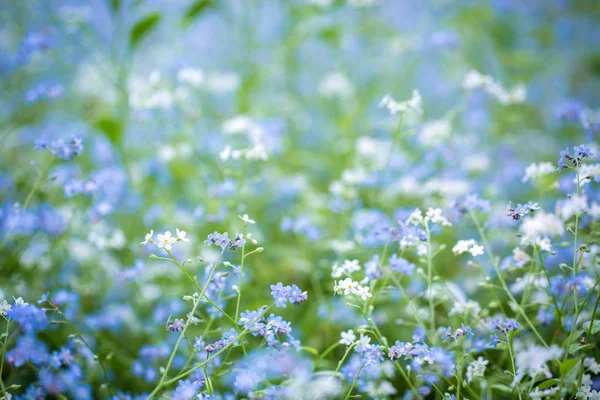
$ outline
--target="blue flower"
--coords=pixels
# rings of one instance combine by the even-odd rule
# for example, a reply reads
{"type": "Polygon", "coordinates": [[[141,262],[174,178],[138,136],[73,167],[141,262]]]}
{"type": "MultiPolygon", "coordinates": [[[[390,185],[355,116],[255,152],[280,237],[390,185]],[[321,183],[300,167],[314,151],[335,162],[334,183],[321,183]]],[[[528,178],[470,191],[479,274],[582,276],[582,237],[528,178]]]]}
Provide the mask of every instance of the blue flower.
{"type": "Polygon", "coordinates": [[[307,300],[307,292],[304,292],[299,288],[295,285],[287,286],[283,286],[281,282],[270,286],[271,290],[271,294],[274,299],[276,306],[285,308],[288,300],[292,304],[297,305],[307,300]]]}
{"type": "Polygon", "coordinates": [[[443,340],[443,342],[447,342],[445,341],[449,340],[452,342],[453,342],[457,339],[456,338],[453,334],[452,329],[449,325],[446,329],[445,327],[444,329],[441,336],[443,340]]]}
{"type": "Polygon", "coordinates": [[[412,336],[413,342],[420,343],[424,343],[426,339],[426,329],[422,326],[417,326],[414,331],[412,336]]]}
{"type": "Polygon", "coordinates": [[[490,342],[489,341],[489,346],[493,348],[497,348],[497,345],[501,342],[496,334],[492,334],[489,338],[490,342]]]}
{"type": "Polygon", "coordinates": [[[411,276],[414,274],[415,265],[403,258],[399,257],[394,253],[388,260],[391,269],[405,274],[411,276]]]}
{"type": "Polygon", "coordinates": [[[202,336],[198,337],[195,337],[195,339],[193,345],[194,349],[198,352],[203,351],[206,344],[202,338],[202,336]]]}
{"type": "Polygon", "coordinates": [[[554,319],[554,314],[552,310],[552,308],[541,308],[538,310],[537,317],[538,321],[543,325],[549,325],[554,319]]]}
{"type": "Polygon", "coordinates": [[[172,332],[179,332],[183,330],[185,326],[185,321],[182,319],[176,319],[172,321],[168,321],[168,324],[167,329],[172,332]]]}
{"type": "Polygon", "coordinates": [[[44,310],[29,304],[23,304],[21,305],[16,305],[7,312],[7,317],[19,323],[24,332],[29,333],[33,333],[45,329],[48,325],[48,319],[44,310]]]}

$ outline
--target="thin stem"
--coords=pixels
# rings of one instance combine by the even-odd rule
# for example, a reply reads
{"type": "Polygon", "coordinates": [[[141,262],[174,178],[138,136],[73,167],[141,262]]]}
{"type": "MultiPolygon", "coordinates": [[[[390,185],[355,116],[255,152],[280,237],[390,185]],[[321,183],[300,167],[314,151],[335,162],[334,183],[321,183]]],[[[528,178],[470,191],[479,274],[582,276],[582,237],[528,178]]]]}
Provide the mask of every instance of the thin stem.
{"type": "Polygon", "coordinates": [[[4,334],[4,340],[2,344],[2,348],[0,352],[0,388],[5,399],[9,398],[8,397],[7,394],[2,377],[5,356],[7,343],[8,342],[10,322],[9,320],[5,318],[6,322],[6,330],[4,334]]]}
{"type": "MultiPolygon", "coordinates": [[[[244,266],[245,256],[245,242],[242,247],[242,252],[240,268],[239,274],[239,278],[238,293],[236,306],[235,317],[235,321],[237,321],[239,317],[239,312],[242,293],[243,270],[244,266]]],[[[247,226],[246,223],[244,226],[243,235],[245,238],[246,234],[246,230],[247,226]]]]}
{"type": "MultiPolygon", "coordinates": [[[[195,286],[200,292],[200,296],[205,298],[208,302],[220,312],[228,319],[237,327],[236,321],[212,300],[208,296],[205,292],[207,287],[211,280],[217,265],[215,264],[212,269],[207,282],[204,288],[200,287],[196,279],[193,278],[187,271],[182,264],[177,261],[169,250],[166,250],[170,257],[171,258],[158,257],[156,258],[168,260],[174,262],[186,276],[195,286]]],[[[223,250],[220,257],[219,258],[223,255],[223,250]]]]}
{"type": "MultiPolygon", "coordinates": [[[[186,377],[212,360],[221,354],[235,343],[235,341],[231,341],[220,350],[216,352],[205,360],[202,364],[193,367],[171,379],[164,382],[161,386],[164,387],[168,386],[186,377]]],[[[249,326],[251,326],[267,312],[270,307],[268,307],[263,310],[263,312],[255,318],[249,326]]],[[[246,334],[251,330],[249,328],[244,330],[238,335],[238,339],[239,339],[246,334]]],[[[156,388],[150,395],[147,399],[148,400],[155,396],[158,391],[156,388]]],[[[241,339],[239,343],[242,343],[241,339]]]]}
{"type": "MultiPolygon", "coordinates": [[[[167,365],[163,373],[159,382],[155,388],[150,394],[147,399],[148,400],[155,396],[163,386],[166,378],[182,339],[190,325],[190,322],[197,308],[200,303],[200,300],[204,294],[212,278],[213,274],[216,269],[225,250],[223,249],[219,256],[212,267],[210,272],[209,277],[196,301],[194,301],[194,305],[181,334],[180,334],[168,361],[167,365]]],[[[185,271],[180,265],[174,258],[168,249],[167,252],[176,264],[185,271]]],[[[195,281],[192,277],[192,281],[196,282],[195,281]]]]}
{"type": "MultiPolygon", "coordinates": [[[[21,209],[22,210],[27,209],[35,193],[38,191],[42,184],[44,179],[49,171],[54,161],[54,155],[52,157],[43,170],[39,172],[37,177],[21,209]]],[[[12,234],[14,230],[14,227],[10,227],[12,228],[8,231],[0,244],[0,251],[4,248],[12,234]]]]}
{"type": "MultiPolygon", "coordinates": [[[[515,379],[516,375],[516,370],[512,349],[511,338],[509,334],[508,333],[506,334],[507,340],[507,345],[511,362],[512,367],[513,371],[513,380],[515,379]]],[[[516,388],[519,399],[522,399],[521,395],[520,390],[517,383],[516,388]]]]}
{"type": "Polygon", "coordinates": [[[508,287],[502,275],[498,265],[498,261],[493,254],[490,246],[484,231],[475,214],[471,211],[468,211],[477,229],[494,269],[503,289],[513,303],[532,331],[544,346],[544,347],[549,348],[549,346],[538,331],[523,309],[517,301],[508,287]]]}
{"type": "Polygon", "coordinates": [[[112,390],[109,381],[108,376],[107,369],[102,358],[95,352],[91,346],[85,339],[77,329],[66,317],[59,307],[54,304],[51,301],[47,300],[45,301],[53,308],[55,312],[61,316],[65,323],[67,325],[71,328],[74,333],[78,338],[89,350],[95,357],[98,361],[101,367],[108,392],[111,397],[113,396],[112,390]]]}
{"type": "Polygon", "coordinates": [[[429,316],[430,330],[432,338],[436,337],[435,332],[435,310],[433,294],[433,270],[431,252],[431,236],[428,224],[425,224],[427,239],[427,270],[428,290],[429,312],[429,316]]]}
{"type": "MultiPolygon", "coordinates": [[[[207,389],[209,394],[212,395],[213,393],[212,384],[208,375],[205,364],[202,368],[205,376],[207,389]]],[[[198,355],[194,346],[187,335],[184,335],[192,353],[201,365],[202,361],[203,362],[198,355]]]]}
{"type": "Polygon", "coordinates": [[[353,390],[356,385],[357,380],[363,368],[362,364],[361,366],[355,375],[353,379],[352,384],[345,398],[345,400],[348,400],[350,397],[353,390]]]}
{"type": "MultiPolygon", "coordinates": [[[[550,285],[550,278],[547,270],[540,250],[538,246],[536,244],[535,248],[538,254],[539,259],[541,268],[543,271],[545,275],[548,282],[548,285],[550,285]]],[[[562,327],[562,314],[557,302],[556,298],[553,293],[549,290],[548,291],[553,301],[555,307],[559,325],[559,327],[562,327]]]]}

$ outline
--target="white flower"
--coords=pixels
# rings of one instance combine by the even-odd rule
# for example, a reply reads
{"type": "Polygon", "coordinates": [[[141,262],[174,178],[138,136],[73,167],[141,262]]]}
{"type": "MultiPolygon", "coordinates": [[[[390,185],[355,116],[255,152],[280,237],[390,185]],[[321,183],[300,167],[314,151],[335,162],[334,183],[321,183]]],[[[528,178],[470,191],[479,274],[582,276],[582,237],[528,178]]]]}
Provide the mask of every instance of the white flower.
{"type": "Polygon", "coordinates": [[[153,241],[153,230],[150,231],[150,232],[145,235],[145,240],[142,242],[140,243],[143,245],[147,245],[145,244],[152,243],[153,241]]]}
{"type": "Polygon", "coordinates": [[[545,395],[543,391],[540,391],[539,387],[536,387],[535,391],[529,393],[530,398],[533,399],[542,399],[544,395],[545,395]]]}
{"type": "Polygon", "coordinates": [[[551,236],[560,237],[564,232],[564,225],[560,218],[553,214],[547,213],[543,211],[537,211],[534,215],[524,219],[519,228],[520,232],[524,235],[523,242],[528,244],[528,241],[534,241],[539,237],[551,236]]]}
{"type": "Polygon", "coordinates": [[[226,161],[227,160],[231,157],[232,153],[232,149],[231,146],[227,145],[226,145],[224,149],[219,153],[219,157],[222,161],[226,161]]]}
{"type": "Polygon", "coordinates": [[[591,357],[587,357],[584,361],[584,366],[586,366],[590,371],[596,375],[600,372],[600,365],[595,359],[591,357]]]}
{"type": "Polygon", "coordinates": [[[245,225],[250,224],[255,224],[255,222],[254,220],[249,218],[248,214],[244,214],[241,216],[238,217],[243,221],[244,221],[245,225]]]}
{"type": "Polygon", "coordinates": [[[464,253],[468,252],[474,257],[484,254],[484,247],[477,244],[475,240],[470,239],[468,240],[459,240],[456,244],[452,249],[453,253],[456,255],[460,255],[464,253]]]}
{"type": "Polygon", "coordinates": [[[361,333],[360,335],[359,344],[361,346],[367,346],[370,344],[371,340],[371,338],[370,337],[365,335],[361,333]]]}
{"type": "Polygon", "coordinates": [[[470,250],[469,249],[470,254],[474,257],[484,254],[484,247],[480,245],[475,245],[473,246],[472,246],[470,250]]]}
{"type": "Polygon", "coordinates": [[[531,179],[531,180],[535,180],[547,175],[551,174],[556,172],[556,168],[552,163],[548,162],[543,162],[539,163],[531,163],[525,170],[525,174],[522,179],[522,182],[526,182],[531,179]]]}
{"type": "Polygon", "coordinates": [[[363,302],[367,300],[367,298],[372,297],[372,293],[370,293],[370,288],[367,286],[358,286],[354,291],[353,293],[358,296],[362,298],[363,302]]]}
{"type": "Polygon", "coordinates": [[[471,246],[475,244],[475,240],[469,239],[471,240],[459,240],[452,249],[452,251],[455,255],[459,255],[464,253],[468,251],[471,246]]]}
{"type": "Polygon", "coordinates": [[[442,215],[442,210],[439,208],[428,208],[426,215],[424,220],[427,222],[429,221],[436,224],[439,223],[444,226],[451,226],[452,224],[443,216],[442,215]]]}
{"type": "Polygon", "coordinates": [[[483,377],[486,369],[486,365],[490,362],[482,357],[479,357],[478,359],[472,362],[468,365],[467,372],[467,381],[470,383],[473,377],[483,377]]]}
{"type": "Polygon", "coordinates": [[[476,301],[470,300],[464,301],[455,301],[452,308],[449,313],[450,316],[457,314],[462,315],[477,317],[481,311],[481,306],[476,301]]]}
{"type": "Polygon", "coordinates": [[[28,303],[24,301],[25,300],[21,297],[15,298],[13,297],[15,305],[16,306],[23,306],[28,305],[28,303]]]}
{"type": "Polygon", "coordinates": [[[434,146],[438,145],[443,140],[447,138],[451,135],[452,127],[450,121],[446,119],[441,119],[439,120],[433,120],[426,123],[421,130],[418,137],[419,143],[425,146],[434,146]]]}
{"type": "Polygon", "coordinates": [[[398,102],[392,98],[389,94],[384,96],[380,102],[378,107],[386,107],[392,116],[398,113],[403,113],[409,110],[414,110],[418,114],[423,114],[422,103],[422,99],[419,92],[413,89],[412,98],[404,102],[398,102]]]}
{"type": "Polygon", "coordinates": [[[258,143],[251,148],[246,150],[245,155],[246,159],[249,160],[261,160],[265,161],[268,160],[268,154],[265,147],[262,143],[258,143]]]}
{"type": "Polygon", "coordinates": [[[581,386],[575,397],[578,398],[582,398],[583,400],[592,399],[592,394],[591,387],[589,386],[581,386]]]}
{"type": "Polygon", "coordinates": [[[349,346],[353,344],[356,339],[356,337],[353,331],[354,330],[349,330],[346,332],[341,332],[341,337],[342,339],[338,343],[343,344],[349,346]]]}
{"type": "Polygon", "coordinates": [[[319,90],[320,94],[326,97],[336,97],[345,98],[350,97],[354,93],[354,89],[351,82],[344,74],[340,73],[331,73],[321,80],[319,84],[319,90]]]}
{"type": "Polygon", "coordinates": [[[526,88],[524,85],[520,84],[516,86],[511,90],[507,90],[499,83],[494,80],[491,76],[482,74],[475,70],[471,70],[465,77],[462,84],[464,90],[468,90],[480,88],[497,99],[501,104],[505,105],[513,103],[521,103],[525,101],[526,95],[526,88]]]}
{"type": "Polygon", "coordinates": [[[424,221],[423,217],[422,212],[421,210],[417,208],[410,214],[406,221],[406,224],[409,225],[418,226],[422,225],[423,221],[424,221]]]}
{"type": "Polygon", "coordinates": [[[172,250],[172,246],[177,240],[176,238],[172,237],[170,231],[167,231],[163,234],[159,234],[157,235],[158,245],[159,248],[163,248],[168,251],[172,250]]]}
{"type": "Polygon", "coordinates": [[[10,311],[12,307],[6,300],[2,300],[4,301],[0,302],[0,315],[4,315],[3,316],[7,315],[8,311],[10,311]]]}
{"type": "Polygon", "coordinates": [[[332,266],[332,278],[339,278],[345,275],[350,275],[354,272],[359,271],[361,268],[360,264],[358,260],[354,259],[355,260],[345,260],[341,266],[336,263],[332,266]]]}
{"type": "Polygon", "coordinates": [[[194,87],[199,87],[203,83],[204,79],[204,74],[201,70],[193,68],[188,67],[184,67],[178,71],[177,77],[178,81],[182,83],[186,83],[194,87]]]}
{"type": "Polygon", "coordinates": [[[355,292],[355,289],[359,286],[358,282],[354,281],[350,278],[346,278],[334,286],[334,291],[339,294],[339,293],[343,293],[344,295],[348,295],[355,292]]]}
{"type": "Polygon", "coordinates": [[[185,236],[187,236],[187,233],[184,231],[178,230],[180,229],[176,228],[177,240],[186,241],[184,242],[189,242],[189,239],[185,236]]]}
{"type": "Polygon", "coordinates": [[[515,355],[515,364],[517,367],[517,373],[512,384],[513,386],[520,382],[525,376],[529,376],[531,379],[535,379],[536,377],[543,376],[547,379],[553,378],[547,363],[552,360],[559,360],[565,351],[556,345],[552,345],[548,348],[540,346],[532,346],[520,349],[515,355]]]}

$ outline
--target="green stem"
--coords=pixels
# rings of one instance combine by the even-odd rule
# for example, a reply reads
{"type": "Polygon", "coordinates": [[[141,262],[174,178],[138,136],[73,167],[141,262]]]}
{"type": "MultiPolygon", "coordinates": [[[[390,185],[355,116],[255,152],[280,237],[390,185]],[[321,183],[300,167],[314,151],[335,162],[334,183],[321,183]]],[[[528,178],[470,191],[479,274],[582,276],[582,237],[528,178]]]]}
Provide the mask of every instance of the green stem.
{"type": "Polygon", "coordinates": [[[8,397],[7,394],[2,377],[3,369],[4,365],[4,361],[9,334],[10,321],[6,318],[5,317],[6,323],[6,330],[4,336],[4,340],[2,344],[2,348],[0,352],[0,388],[5,399],[9,398],[8,397]]]}
{"type": "MultiPolygon", "coordinates": [[[[508,333],[506,334],[507,340],[507,345],[513,371],[513,382],[516,377],[516,370],[512,349],[512,343],[511,345],[512,340],[509,334],[508,333]]],[[[521,394],[519,387],[517,383],[516,388],[519,399],[522,399],[521,394]]]]}
{"type": "Polygon", "coordinates": [[[98,355],[77,329],[66,317],[62,312],[59,307],[48,300],[45,300],[54,310],[63,319],[65,324],[69,326],[74,333],[77,338],[85,345],[98,361],[101,367],[106,385],[108,391],[110,396],[113,397],[112,389],[109,382],[107,370],[106,366],[104,363],[103,358],[98,355]]]}
{"type": "Polygon", "coordinates": [[[435,321],[435,310],[433,294],[433,270],[431,252],[431,236],[428,224],[425,224],[427,239],[427,270],[428,290],[429,312],[430,333],[432,338],[436,338],[435,321]]]}
{"type": "MultiPolygon", "coordinates": [[[[203,370],[206,381],[206,386],[209,394],[212,395],[213,393],[212,384],[209,377],[206,369],[206,365],[203,365],[202,370],[203,370]]],[[[195,356],[198,361],[199,365],[203,362],[198,355],[194,346],[187,335],[184,335],[187,342],[193,355],[195,356]]]]}
{"type": "MultiPolygon", "coordinates": [[[[21,209],[22,210],[27,209],[35,193],[38,191],[42,184],[44,179],[49,171],[54,161],[54,155],[52,157],[43,170],[39,172],[35,182],[27,197],[21,209]]],[[[0,251],[4,248],[8,241],[14,230],[14,227],[8,231],[0,244],[0,251]]]]}
{"type": "MultiPolygon", "coordinates": [[[[166,367],[158,384],[150,394],[147,399],[148,400],[154,397],[164,385],[165,381],[180,343],[190,325],[190,322],[206,290],[225,250],[223,249],[219,256],[212,267],[207,281],[202,289],[200,294],[195,302],[192,310],[183,329],[183,330],[178,339],[171,354],[166,367]]],[[[167,252],[176,264],[191,278],[187,272],[177,261],[167,249],[167,252]]],[[[192,278],[192,282],[197,282],[192,278]]]]}
{"type": "MultiPolygon", "coordinates": [[[[190,281],[195,285],[196,289],[200,291],[200,297],[204,297],[207,301],[209,303],[219,311],[237,327],[236,321],[213,301],[208,297],[205,292],[208,285],[211,281],[217,265],[216,262],[211,271],[208,280],[203,289],[200,287],[196,279],[193,278],[187,271],[182,264],[177,261],[169,250],[166,250],[170,257],[171,258],[157,257],[159,259],[169,260],[175,263],[190,281]]],[[[224,251],[223,249],[219,257],[220,259],[224,251]]]]}
{"type": "MultiPolygon", "coordinates": [[[[538,254],[539,259],[541,268],[543,271],[545,275],[548,282],[548,285],[550,285],[550,278],[543,259],[541,252],[538,246],[536,244],[535,248],[538,254]]],[[[562,314],[559,306],[558,305],[556,298],[553,293],[549,290],[547,292],[549,293],[553,301],[555,307],[559,325],[562,329],[562,314]]]]}
{"type": "Polygon", "coordinates": [[[499,268],[497,259],[493,254],[485,233],[477,218],[473,212],[469,210],[469,213],[477,229],[494,269],[502,287],[510,299],[515,305],[519,313],[524,319],[532,331],[544,346],[549,349],[548,345],[524,311],[511,292],[504,279],[499,268]]]}
{"type": "MultiPolygon", "coordinates": [[[[245,242],[242,248],[242,253],[240,266],[239,277],[238,293],[236,306],[235,317],[235,321],[237,321],[239,317],[239,312],[241,300],[242,292],[243,271],[245,258],[245,242]]],[[[245,238],[246,234],[247,225],[246,224],[244,226],[243,235],[245,238]]]]}
{"type": "MultiPolygon", "coordinates": [[[[147,400],[149,400],[155,396],[162,387],[165,387],[177,382],[191,374],[193,372],[205,365],[221,354],[235,343],[235,340],[226,345],[220,350],[209,357],[201,364],[193,367],[171,379],[165,381],[161,384],[159,390],[155,389],[148,397],[147,400]]],[[[263,316],[267,312],[270,307],[267,307],[261,314],[254,319],[251,325],[263,316]]],[[[249,333],[249,329],[244,329],[238,336],[238,340],[242,338],[245,334],[249,333]]],[[[239,343],[242,343],[241,339],[239,343]]]]}
{"type": "Polygon", "coordinates": [[[356,385],[357,380],[363,368],[362,364],[361,366],[355,375],[353,379],[352,384],[345,398],[345,400],[348,400],[353,390],[356,385]]]}

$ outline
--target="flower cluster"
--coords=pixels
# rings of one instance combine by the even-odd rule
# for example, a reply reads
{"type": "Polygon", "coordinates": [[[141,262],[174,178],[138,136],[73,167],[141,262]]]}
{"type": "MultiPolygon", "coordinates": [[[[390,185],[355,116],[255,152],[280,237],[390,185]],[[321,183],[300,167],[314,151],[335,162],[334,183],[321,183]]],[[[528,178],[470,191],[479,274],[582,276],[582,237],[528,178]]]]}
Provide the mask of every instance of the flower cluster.
{"type": "Polygon", "coordinates": [[[557,170],[560,171],[565,168],[578,168],[580,165],[582,160],[593,155],[590,149],[582,145],[573,147],[573,155],[569,154],[569,149],[568,147],[564,150],[560,152],[560,157],[558,161],[558,166],[557,170]]]}
{"type": "Polygon", "coordinates": [[[217,232],[208,235],[208,237],[205,243],[211,245],[215,245],[219,247],[224,250],[227,249],[233,251],[241,247],[246,243],[246,239],[244,237],[242,233],[237,233],[235,237],[229,239],[228,233],[226,232],[222,234],[217,232]]]}
{"type": "Polygon", "coordinates": [[[456,244],[452,249],[452,252],[456,255],[460,255],[468,252],[474,257],[484,254],[484,247],[477,244],[475,240],[470,239],[468,240],[459,240],[456,244]]]}
{"type": "Polygon", "coordinates": [[[349,295],[360,297],[363,301],[367,301],[368,298],[372,297],[372,293],[370,293],[370,288],[367,286],[361,286],[358,282],[354,281],[350,278],[347,278],[338,282],[336,281],[334,285],[334,289],[335,294],[348,296],[349,295]]]}
{"type": "Polygon", "coordinates": [[[501,332],[506,335],[510,332],[514,332],[519,331],[524,329],[515,319],[506,318],[502,323],[497,319],[492,321],[491,324],[492,330],[501,332]]]}
{"type": "Polygon", "coordinates": [[[307,300],[308,296],[306,290],[304,292],[295,285],[291,285],[283,286],[281,282],[270,286],[271,290],[271,295],[275,301],[275,305],[279,307],[286,307],[287,302],[292,303],[290,304],[298,305],[307,300]]]}
{"type": "Polygon", "coordinates": [[[253,311],[248,310],[242,313],[239,319],[238,324],[251,332],[253,336],[258,336],[263,337],[267,345],[272,348],[279,349],[284,349],[290,347],[299,348],[300,342],[293,337],[291,333],[292,331],[291,324],[280,317],[271,313],[267,319],[264,315],[265,307],[257,310],[253,311]],[[286,341],[281,342],[280,337],[285,337],[286,341]]]}
{"type": "Polygon", "coordinates": [[[506,215],[511,218],[515,220],[519,220],[524,217],[531,214],[532,216],[535,211],[540,209],[537,203],[529,202],[525,204],[518,204],[514,209],[512,206],[510,201],[506,209],[506,215]]]}
{"type": "Polygon", "coordinates": [[[452,342],[456,341],[460,337],[465,336],[469,338],[473,337],[474,335],[472,328],[461,323],[461,328],[458,328],[453,334],[452,328],[448,327],[443,330],[442,335],[443,343],[449,340],[452,342]]]}
{"type": "Polygon", "coordinates": [[[51,141],[45,138],[41,138],[35,141],[34,150],[46,150],[56,157],[66,160],[71,160],[76,156],[80,156],[82,153],[84,148],[81,138],[74,137],[69,140],[59,139],[51,141]]]}
{"type": "Polygon", "coordinates": [[[361,270],[360,264],[358,260],[354,259],[355,260],[345,260],[340,266],[337,262],[332,266],[332,270],[331,277],[334,278],[340,278],[344,276],[349,276],[353,273],[361,270]]]}
{"type": "MultiPolygon", "coordinates": [[[[228,331],[222,334],[222,338],[212,343],[208,344],[204,346],[204,350],[209,354],[214,352],[218,352],[222,350],[231,344],[238,345],[238,336],[235,329],[232,328],[228,331]]],[[[194,348],[197,350],[202,347],[204,343],[201,338],[197,338],[194,344],[194,348]]]]}
{"type": "Polygon", "coordinates": [[[146,234],[144,241],[140,243],[143,245],[150,243],[157,244],[158,248],[170,251],[175,243],[181,241],[188,242],[187,233],[184,231],[182,231],[177,228],[176,231],[176,236],[172,236],[171,232],[169,231],[164,232],[164,234],[158,234],[156,243],[153,238],[154,231],[152,230],[146,234]]]}
{"type": "Polygon", "coordinates": [[[423,114],[422,103],[422,99],[419,91],[415,90],[412,92],[412,96],[409,100],[402,102],[398,102],[389,95],[385,95],[380,102],[378,107],[386,107],[391,115],[395,115],[399,113],[404,113],[411,110],[418,114],[423,114]]]}

